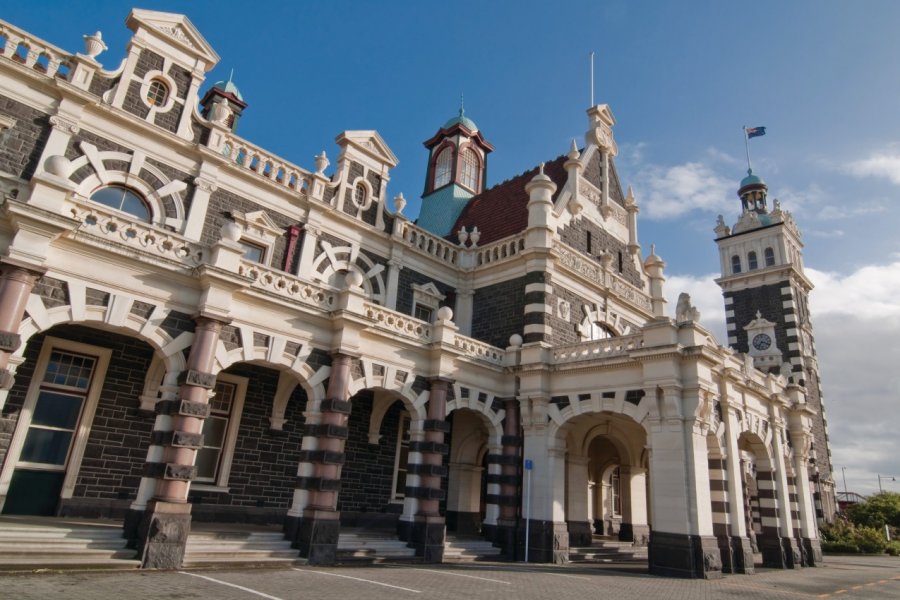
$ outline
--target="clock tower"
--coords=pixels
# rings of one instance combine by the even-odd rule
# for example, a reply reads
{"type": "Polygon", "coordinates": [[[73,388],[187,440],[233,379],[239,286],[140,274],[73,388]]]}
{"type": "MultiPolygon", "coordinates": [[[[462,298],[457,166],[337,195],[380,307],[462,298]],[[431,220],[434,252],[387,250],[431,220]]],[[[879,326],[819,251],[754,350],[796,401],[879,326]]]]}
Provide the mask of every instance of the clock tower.
{"type": "Polygon", "coordinates": [[[787,376],[806,389],[808,407],[813,410],[813,443],[810,455],[810,483],[815,499],[818,520],[831,521],[837,509],[826,421],[807,297],[814,286],[804,273],[801,235],[790,212],[782,210],[777,199],[769,210],[767,184],[749,169],[738,190],[742,211],[737,222],[730,228],[720,214],[714,231],[720,255],[721,275],[716,281],[723,291],[726,313],[728,343],[734,350],[749,354],[758,370],[787,376]]]}

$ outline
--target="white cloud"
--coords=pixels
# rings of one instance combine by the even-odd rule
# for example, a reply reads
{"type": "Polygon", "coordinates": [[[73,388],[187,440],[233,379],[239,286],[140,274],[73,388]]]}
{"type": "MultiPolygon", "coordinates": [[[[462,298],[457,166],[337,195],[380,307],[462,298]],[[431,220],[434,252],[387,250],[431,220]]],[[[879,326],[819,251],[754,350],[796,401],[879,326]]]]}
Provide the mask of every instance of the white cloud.
{"type": "Polygon", "coordinates": [[[863,159],[852,161],[846,165],[846,169],[850,174],[859,177],[875,177],[886,178],[896,185],[900,185],[900,149],[892,147],[887,150],[873,153],[868,157],[863,159]]]}
{"type": "MultiPolygon", "coordinates": [[[[900,477],[900,437],[897,433],[897,407],[900,402],[900,371],[897,367],[900,347],[900,256],[888,264],[867,265],[848,275],[811,269],[805,271],[816,287],[809,299],[830,437],[835,481],[839,490],[843,490],[842,467],[846,467],[848,490],[863,494],[877,492],[877,474],[900,477]]],[[[688,292],[701,312],[701,324],[712,331],[721,344],[724,339],[724,307],[720,290],[714,282],[715,275],[695,276],[671,275],[666,282],[668,313],[672,316],[678,293],[688,292]]],[[[884,488],[900,492],[900,483],[886,482],[884,488]]]]}
{"type": "Polygon", "coordinates": [[[638,172],[633,184],[639,203],[650,219],[664,219],[678,217],[694,210],[704,210],[713,212],[732,213],[737,205],[737,201],[734,196],[736,189],[736,182],[721,176],[703,162],[689,162],[678,165],[666,167],[652,165],[646,166],[638,172]]]}

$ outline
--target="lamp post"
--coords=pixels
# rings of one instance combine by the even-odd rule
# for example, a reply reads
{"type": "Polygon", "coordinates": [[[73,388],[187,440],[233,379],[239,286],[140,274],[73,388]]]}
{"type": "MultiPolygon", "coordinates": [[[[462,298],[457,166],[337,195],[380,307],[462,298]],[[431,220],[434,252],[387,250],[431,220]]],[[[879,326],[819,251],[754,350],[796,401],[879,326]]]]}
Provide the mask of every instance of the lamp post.
{"type": "Polygon", "coordinates": [[[886,480],[889,480],[895,482],[896,478],[893,476],[883,476],[879,474],[876,476],[878,477],[879,489],[879,493],[883,493],[882,482],[882,478],[886,480]]]}
{"type": "Polygon", "coordinates": [[[844,489],[845,496],[846,496],[848,491],[846,479],[846,466],[842,467],[842,475],[843,479],[844,489]]]}

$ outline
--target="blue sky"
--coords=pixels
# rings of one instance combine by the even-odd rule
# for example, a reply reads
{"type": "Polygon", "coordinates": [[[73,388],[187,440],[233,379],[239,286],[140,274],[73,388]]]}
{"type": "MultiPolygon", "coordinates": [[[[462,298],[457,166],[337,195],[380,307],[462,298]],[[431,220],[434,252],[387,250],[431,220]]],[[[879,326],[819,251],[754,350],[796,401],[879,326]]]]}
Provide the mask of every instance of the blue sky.
{"type": "MultiPolygon", "coordinates": [[[[811,301],[838,483],[844,465],[850,489],[865,493],[877,488],[877,474],[900,476],[898,341],[900,333],[900,205],[900,120],[896,116],[900,87],[900,3],[891,1],[701,2],[622,1],[516,2],[173,2],[146,0],[138,7],[185,13],[222,57],[209,81],[226,78],[231,70],[249,106],[237,133],[309,170],[319,150],[336,157],[335,135],[347,129],[377,129],[400,159],[389,186],[390,196],[402,191],[411,203],[405,213],[415,216],[424,183],[426,153],[421,143],[458,110],[460,93],[465,95],[466,112],[496,148],[487,165],[490,186],[567,151],[572,138],[583,139],[589,102],[589,53],[596,52],[595,101],[609,103],[617,118],[618,166],[623,185],[633,184],[641,211],[639,235],[646,253],[652,241],[668,264],[668,295],[690,290],[704,314],[704,322],[722,339],[724,315],[718,289],[710,280],[719,268],[712,230],[718,212],[733,224],[740,209],[735,190],[746,169],[741,125],[768,127],[767,136],[751,140],[754,169],[797,220],[804,234],[806,266],[817,287],[811,301]]],[[[81,51],[81,35],[100,29],[110,49],[98,58],[110,70],[119,65],[130,33],[123,24],[132,2],[43,1],[5,5],[2,18],[65,49],[81,51]]]]}

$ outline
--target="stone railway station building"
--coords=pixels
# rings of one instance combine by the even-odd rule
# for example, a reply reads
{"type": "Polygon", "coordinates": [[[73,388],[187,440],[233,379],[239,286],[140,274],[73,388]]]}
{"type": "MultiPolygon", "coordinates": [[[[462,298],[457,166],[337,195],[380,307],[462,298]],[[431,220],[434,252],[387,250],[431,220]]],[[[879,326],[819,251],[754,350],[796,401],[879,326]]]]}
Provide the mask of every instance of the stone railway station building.
{"type": "Polygon", "coordinates": [[[85,53],[66,52],[4,21],[0,23],[0,500],[3,513],[117,519],[146,567],[180,567],[191,522],[279,524],[298,554],[316,564],[332,563],[341,526],[387,528],[429,562],[441,562],[446,531],[484,536],[512,559],[524,559],[527,524],[529,561],[565,563],[569,549],[602,534],[648,546],[650,573],[697,578],[752,571],[755,551],[766,566],[789,568],[821,564],[816,522],[834,513],[833,486],[803,266],[799,232],[789,213],[768,204],[766,183],[752,173],[740,184],[740,219],[716,226],[730,347],[719,346],[686,296],[669,312],[663,294],[665,262],[638,242],[637,200],[618,181],[612,112],[606,104],[589,108],[586,135],[566,153],[499,185],[487,187],[485,166],[493,147],[463,110],[429,138],[422,211],[416,223],[404,216],[405,199],[387,192],[396,157],[376,131],[346,131],[338,135],[335,166],[323,152],[309,169],[290,163],[235,134],[248,104],[232,81],[211,84],[204,79],[220,58],[185,16],[134,9],[126,20],[133,34],[119,67],[106,69],[96,59],[105,48],[99,35],[85,36],[85,53]],[[526,460],[534,482],[527,514],[523,473],[526,460]]]}

